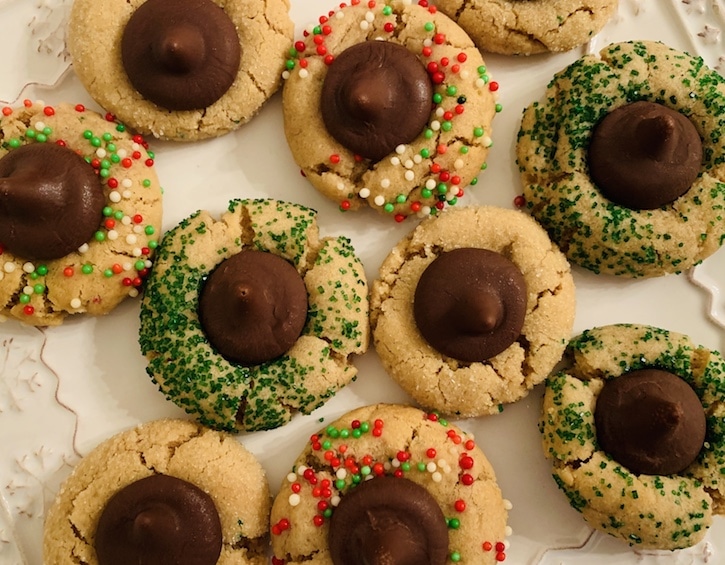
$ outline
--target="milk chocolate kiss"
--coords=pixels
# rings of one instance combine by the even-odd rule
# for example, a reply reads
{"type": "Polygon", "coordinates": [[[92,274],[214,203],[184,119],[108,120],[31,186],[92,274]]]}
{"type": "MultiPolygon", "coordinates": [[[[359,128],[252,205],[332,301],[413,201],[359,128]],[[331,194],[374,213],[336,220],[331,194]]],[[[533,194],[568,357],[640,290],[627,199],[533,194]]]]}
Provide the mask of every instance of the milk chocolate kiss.
{"type": "Polygon", "coordinates": [[[374,161],[378,161],[393,151],[398,145],[408,143],[417,137],[424,128],[431,114],[433,89],[431,81],[423,64],[405,47],[391,42],[370,40],[355,44],[338,55],[329,67],[323,84],[321,98],[321,113],[327,131],[344,146],[356,154],[374,161]]]}
{"type": "Polygon", "coordinates": [[[100,181],[92,167],[80,156],[70,149],[51,143],[37,143],[21,146],[5,155],[0,161],[0,244],[14,255],[31,260],[50,260],[64,257],[89,241],[100,226],[105,199],[100,181]]]}
{"type": "Polygon", "coordinates": [[[329,532],[329,547],[333,565],[442,565],[448,561],[448,530],[446,520],[437,502],[425,488],[410,480],[388,476],[380,476],[360,484],[345,495],[332,515],[329,532]]]}
{"type": "Polygon", "coordinates": [[[134,11],[123,31],[121,42],[121,54],[123,66],[133,87],[148,100],[168,110],[177,111],[203,109],[220,99],[228,90],[237,76],[241,55],[239,38],[235,25],[220,6],[211,0],[147,0],[134,11]]]}
{"type": "Polygon", "coordinates": [[[486,249],[470,248],[461,248],[442,253],[426,269],[421,276],[415,291],[413,308],[416,325],[425,339],[439,352],[465,362],[485,361],[507,349],[519,337],[526,313],[527,295],[525,279],[516,265],[500,254],[486,249]]]}
{"type": "Polygon", "coordinates": [[[290,263],[275,254],[254,250],[244,250],[223,261],[209,276],[200,294],[199,307],[200,322],[209,341],[220,354],[231,361],[246,365],[256,365],[276,358],[287,352],[297,340],[305,324],[308,306],[306,287],[300,275],[290,263]]]}
{"type": "Polygon", "coordinates": [[[638,101],[620,107],[607,114],[595,127],[589,146],[588,159],[590,174],[596,185],[609,200],[626,207],[637,210],[655,209],[672,202],[687,192],[697,177],[702,166],[702,143],[698,133],[691,121],[682,114],[663,105],[646,101],[638,101]]]}
{"type": "Polygon", "coordinates": [[[217,563],[222,548],[222,536],[220,519],[213,501],[206,493],[194,485],[183,480],[166,475],[153,475],[130,484],[119,491],[108,501],[100,516],[95,535],[95,547],[99,565],[213,565],[217,563]]]}
{"type": "Polygon", "coordinates": [[[684,380],[669,372],[657,369],[644,369],[631,372],[607,381],[597,399],[595,413],[596,436],[600,447],[614,459],[635,474],[668,475],[680,473],[696,459],[703,445],[706,431],[706,421],[702,404],[692,388],[684,380]]]}

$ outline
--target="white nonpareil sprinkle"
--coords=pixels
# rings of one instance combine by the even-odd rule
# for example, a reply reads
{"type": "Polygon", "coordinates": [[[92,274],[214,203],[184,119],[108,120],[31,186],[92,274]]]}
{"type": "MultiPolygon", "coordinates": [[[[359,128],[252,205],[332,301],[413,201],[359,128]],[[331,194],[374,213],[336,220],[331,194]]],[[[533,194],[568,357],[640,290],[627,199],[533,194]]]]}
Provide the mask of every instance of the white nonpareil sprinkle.
{"type": "Polygon", "coordinates": [[[460,77],[465,80],[470,76],[469,71],[466,70],[462,70],[459,74],[460,77]]]}
{"type": "Polygon", "coordinates": [[[415,175],[413,171],[409,170],[407,170],[404,175],[406,180],[409,181],[413,181],[415,177],[415,175]]]}
{"type": "Polygon", "coordinates": [[[359,191],[358,195],[360,198],[367,199],[370,195],[370,190],[367,188],[363,188],[359,191]]]}
{"type": "Polygon", "coordinates": [[[141,146],[138,143],[134,142],[133,144],[132,142],[132,147],[133,151],[139,151],[141,150],[141,146]]]}
{"type": "Polygon", "coordinates": [[[29,262],[25,262],[23,266],[23,271],[27,273],[31,273],[35,271],[35,267],[33,263],[29,262]]]}
{"type": "Polygon", "coordinates": [[[133,228],[133,232],[138,235],[139,234],[141,234],[144,230],[144,228],[140,225],[136,224],[133,228]]]}
{"type": "Polygon", "coordinates": [[[337,507],[339,505],[341,498],[340,496],[336,495],[335,495],[330,499],[330,503],[333,507],[337,507]]]}
{"type": "Polygon", "coordinates": [[[370,24],[371,23],[375,20],[375,15],[372,11],[368,11],[365,16],[366,22],[367,20],[370,24]]]}
{"type": "Polygon", "coordinates": [[[438,107],[435,113],[437,117],[441,117],[443,116],[445,112],[443,108],[442,107],[438,107]]]}
{"type": "Polygon", "coordinates": [[[81,304],[81,300],[79,298],[75,298],[71,300],[70,303],[71,308],[76,309],[80,308],[82,303],[81,304]]]}
{"type": "Polygon", "coordinates": [[[401,162],[399,157],[395,156],[390,159],[390,161],[391,165],[396,166],[400,165],[401,162]]]}
{"type": "Polygon", "coordinates": [[[390,179],[386,178],[385,178],[380,181],[380,186],[383,188],[389,188],[391,183],[390,184],[390,179]]]}
{"type": "Polygon", "coordinates": [[[132,255],[135,257],[139,257],[142,255],[142,251],[141,248],[137,247],[135,247],[132,251],[132,255]]]}
{"type": "Polygon", "coordinates": [[[347,470],[343,468],[341,468],[337,470],[336,474],[336,478],[339,479],[344,480],[347,476],[347,470]]]}
{"type": "Polygon", "coordinates": [[[364,31],[367,31],[369,27],[369,23],[365,20],[361,20],[359,24],[360,29],[364,31]]]}
{"type": "Polygon", "coordinates": [[[382,206],[385,204],[385,200],[383,196],[381,195],[379,195],[374,198],[374,204],[378,206],[382,206]]]}
{"type": "Polygon", "coordinates": [[[511,501],[507,499],[504,499],[503,502],[504,509],[508,510],[507,511],[512,509],[513,507],[513,505],[511,501]]]}
{"type": "Polygon", "coordinates": [[[287,476],[286,478],[288,482],[292,483],[296,481],[297,477],[295,473],[294,472],[290,472],[287,476]]]}
{"type": "Polygon", "coordinates": [[[282,74],[282,78],[285,80],[289,79],[290,74],[288,70],[284,70],[282,74]]]}
{"type": "Polygon", "coordinates": [[[442,481],[442,476],[440,472],[434,472],[433,474],[432,472],[431,478],[433,481],[434,482],[438,483],[442,481]]]}
{"type": "Polygon", "coordinates": [[[493,144],[492,138],[488,136],[484,136],[482,140],[485,147],[491,147],[493,144]]]}
{"type": "Polygon", "coordinates": [[[510,537],[513,533],[513,531],[511,527],[510,526],[506,526],[505,531],[505,535],[506,537],[510,537]]]}
{"type": "Polygon", "coordinates": [[[345,186],[343,182],[338,182],[336,186],[337,190],[341,192],[345,191],[345,186]]]}
{"type": "Polygon", "coordinates": [[[112,241],[113,241],[117,240],[118,236],[118,232],[115,230],[109,230],[107,233],[107,238],[112,241]]]}
{"type": "Polygon", "coordinates": [[[432,190],[435,188],[436,188],[437,184],[435,180],[433,178],[429,178],[426,182],[425,185],[427,189],[432,190]]]}
{"type": "Polygon", "coordinates": [[[480,78],[478,78],[475,82],[475,86],[478,88],[483,88],[485,85],[486,84],[484,80],[480,78]]]}
{"type": "Polygon", "coordinates": [[[395,150],[397,154],[401,155],[405,152],[406,148],[407,147],[403,144],[398,144],[400,145],[396,146],[395,150]]]}
{"type": "Polygon", "coordinates": [[[134,234],[128,234],[125,239],[126,243],[130,245],[133,245],[137,243],[137,236],[134,234]]]}
{"type": "Polygon", "coordinates": [[[33,287],[31,286],[25,286],[23,289],[23,293],[27,295],[32,295],[34,291],[33,287]]]}
{"type": "Polygon", "coordinates": [[[89,249],[89,245],[86,243],[85,243],[78,248],[78,252],[82,254],[86,253],[89,249]]]}
{"type": "Polygon", "coordinates": [[[308,69],[301,68],[298,74],[300,78],[304,78],[303,79],[308,77],[309,73],[307,70],[308,69]]]}
{"type": "Polygon", "coordinates": [[[138,296],[139,294],[139,292],[137,288],[131,288],[128,293],[128,296],[132,298],[134,298],[138,296]]]}
{"type": "Polygon", "coordinates": [[[132,187],[133,183],[131,179],[129,178],[125,178],[121,181],[121,185],[122,187],[127,189],[132,187]]]}
{"type": "Polygon", "coordinates": [[[106,157],[107,153],[105,149],[103,148],[98,148],[95,153],[98,158],[102,159],[106,157]]]}
{"type": "Polygon", "coordinates": [[[409,169],[413,168],[414,164],[413,160],[411,159],[407,159],[404,164],[404,167],[408,169],[409,169]]]}
{"type": "Polygon", "coordinates": [[[124,262],[122,266],[123,270],[125,271],[129,271],[131,270],[133,266],[131,262],[124,262]]]}
{"type": "Polygon", "coordinates": [[[437,465],[436,463],[431,461],[426,466],[426,470],[431,473],[434,473],[437,469],[437,465]]]}
{"type": "Polygon", "coordinates": [[[38,131],[42,132],[45,129],[46,125],[45,123],[41,121],[37,121],[34,126],[34,128],[38,131]]]}
{"type": "Polygon", "coordinates": [[[464,166],[464,162],[463,160],[459,158],[454,162],[454,168],[457,170],[459,170],[463,168],[464,166]]]}
{"type": "Polygon", "coordinates": [[[130,199],[132,196],[132,192],[129,190],[125,190],[122,194],[123,198],[126,199],[130,199]]]}
{"type": "Polygon", "coordinates": [[[301,500],[300,494],[294,493],[289,496],[288,501],[289,505],[293,507],[295,507],[300,504],[301,500]]]}
{"type": "Polygon", "coordinates": [[[130,216],[126,215],[122,217],[121,222],[122,224],[127,226],[131,224],[132,222],[132,220],[130,216]]]}
{"type": "Polygon", "coordinates": [[[413,157],[413,161],[417,164],[421,163],[423,158],[422,157],[420,154],[415,154],[413,157]]]}
{"type": "Polygon", "coordinates": [[[117,203],[121,201],[121,195],[116,191],[111,191],[109,195],[109,200],[114,203],[117,203]]]}
{"type": "Polygon", "coordinates": [[[305,471],[307,470],[307,466],[303,465],[299,465],[297,469],[297,474],[301,476],[303,476],[305,471]]]}
{"type": "Polygon", "coordinates": [[[439,131],[441,126],[440,122],[437,120],[433,120],[430,124],[430,128],[434,131],[439,131]]]}
{"type": "Polygon", "coordinates": [[[117,151],[117,155],[122,159],[126,157],[127,155],[128,154],[126,149],[122,148],[117,151]]]}

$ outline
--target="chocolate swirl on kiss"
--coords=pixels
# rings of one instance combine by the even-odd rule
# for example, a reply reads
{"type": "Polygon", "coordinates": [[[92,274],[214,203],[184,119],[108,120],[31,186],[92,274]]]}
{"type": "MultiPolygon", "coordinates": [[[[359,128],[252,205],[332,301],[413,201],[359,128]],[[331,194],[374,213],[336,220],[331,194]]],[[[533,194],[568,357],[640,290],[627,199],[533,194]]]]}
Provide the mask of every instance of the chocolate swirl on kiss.
{"type": "Polygon", "coordinates": [[[28,260],[50,260],[64,257],[89,241],[100,226],[105,199],[100,181],[92,167],[80,156],[70,149],[51,143],[38,143],[22,146],[6,154],[0,161],[0,243],[13,254],[28,260]]]}
{"type": "Polygon", "coordinates": [[[220,6],[211,0],[147,0],[134,11],[123,31],[121,46],[122,63],[129,79],[134,88],[148,100],[168,110],[180,111],[206,108],[221,98],[233,83],[237,75],[241,58],[241,46],[235,25],[220,6]]]}
{"type": "Polygon", "coordinates": [[[222,535],[220,519],[213,501],[206,493],[194,485],[183,480],[166,475],[153,475],[132,483],[117,492],[107,503],[100,516],[95,535],[95,547],[99,565],[128,565],[132,564],[157,565],[213,565],[217,563],[222,548],[222,535]]]}
{"type": "Polygon", "coordinates": [[[202,327],[209,341],[221,355],[231,361],[246,365],[256,365],[276,358],[287,352],[297,340],[305,324],[308,306],[307,293],[304,281],[292,265],[280,257],[271,253],[252,250],[244,250],[223,261],[210,275],[204,285],[199,299],[199,314],[202,327]]]}
{"type": "Polygon", "coordinates": [[[364,41],[351,46],[337,56],[329,67],[323,84],[321,96],[321,113],[326,129],[335,139],[352,152],[373,161],[378,161],[393,151],[398,145],[408,143],[417,137],[426,125],[431,113],[433,88],[426,69],[416,56],[404,46],[385,41],[364,41]]]}
{"type": "Polygon", "coordinates": [[[442,565],[448,561],[448,530],[446,520],[435,498],[423,487],[408,479],[388,476],[381,476],[361,483],[343,497],[332,515],[329,532],[329,545],[332,562],[336,565],[442,565]]]}
{"type": "Polygon", "coordinates": [[[526,312],[527,292],[525,279],[517,266],[501,254],[486,249],[472,248],[461,248],[442,253],[423,272],[416,287],[413,308],[416,325],[427,342],[438,351],[450,357],[466,362],[484,361],[493,357],[506,349],[519,338],[526,312]]]}
{"type": "Polygon", "coordinates": [[[607,381],[596,400],[595,418],[597,441],[604,451],[635,474],[668,475],[680,473],[694,462],[703,446],[706,432],[706,418],[701,402],[693,390],[683,379],[669,372],[650,368],[631,372],[607,381]]]}
{"type": "Polygon", "coordinates": [[[588,161],[591,177],[604,196],[616,203],[637,210],[655,209],[672,202],[687,192],[698,176],[702,165],[702,144],[699,134],[690,120],[682,114],[663,105],[645,101],[638,101],[620,107],[609,113],[598,123],[593,132],[588,153],[588,161]]]}

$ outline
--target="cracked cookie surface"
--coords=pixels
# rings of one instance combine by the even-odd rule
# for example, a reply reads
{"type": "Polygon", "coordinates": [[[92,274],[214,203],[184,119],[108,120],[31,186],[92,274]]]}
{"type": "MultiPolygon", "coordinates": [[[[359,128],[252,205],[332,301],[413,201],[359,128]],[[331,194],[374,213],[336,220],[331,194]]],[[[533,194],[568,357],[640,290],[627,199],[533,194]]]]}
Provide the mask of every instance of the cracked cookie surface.
{"type": "Polygon", "coordinates": [[[567,51],[585,43],[598,33],[617,10],[618,0],[436,0],[436,6],[459,24],[472,38],[481,50],[508,55],[529,55],[538,53],[567,51]]]}
{"type": "Polygon", "coordinates": [[[275,563],[290,565],[304,563],[333,564],[328,544],[330,521],[339,502],[359,483],[380,475],[389,475],[410,480],[424,487],[435,499],[448,522],[450,560],[466,564],[493,564],[504,560],[507,512],[511,504],[503,499],[492,467],[471,436],[443,419],[410,406],[387,404],[378,404],[354,409],[316,433],[294,463],[273,504],[271,519],[272,543],[275,563]]]}
{"type": "Polygon", "coordinates": [[[547,89],[543,101],[535,102],[524,111],[516,151],[527,207],[571,261],[594,272],[632,277],[649,277],[684,271],[718,250],[725,238],[725,135],[725,81],[718,73],[708,68],[702,60],[658,43],[640,41],[614,44],[603,49],[599,56],[587,55],[556,74],[547,89]],[[674,202],[652,210],[634,210],[615,203],[606,198],[590,177],[587,154],[593,129],[605,115],[617,108],[638,100],[655,102],[679,112],[691,120],[702,140],[703,156],[700,173],[688,191],[674,202]]]}
{"type": "Polygon", "coordinates": [[[15,255],[0,243],[0,316],[7,316],[35,326],[58,325],[70,314],[102,315],[109,312],[128,296],[136,296],[149,267],[161,228],[162,206],[162,193],[156,173],[154,157],[143,138],[130,134],[124,125],[87,109],[80,105],[60,104],[53,106],[27,101],[24,106],[15,108],[5,107],[0,115],[0,159],[19,147],[35,144],[57,144],[71,149],[81,155],[99,176],[105,204],[98,222],[98,229],[88,242],[66,256],[50,260],[31,260],[15,255]]]}
{"type": "Polygon", "coordinates": [[[83,458],[62,486],[46,517],[43,540],[44,562],[49,565],[72,563],[98,564],[94,543],[99,518],[110,498],[127,485],[154,475],[168,475],[191,483],[211,497],[221,522],[222,548],[217,564],[262,565],[267,562],[266,553],[270,497],[266,476],[261,465],[233,436],[207,429],[195,423],[181,420],[157,420],[118,434],[102,443],[83,458]]]}
{"type": "Polygon", "coordinates": [[[646,548],[675,549],[692,546],[703,538],[715,514],[725,514],[725,472],[722,465],[725,455],[725,362],[719,353],[694,344],[687,336],[650,326],[629,324],[618,324],[587,330],[570,342],[567,353],[568,367],[547,380],[540,426],[545,454],[554,463],[553,477],[571,504],[591,526],[635,546],[646,548]],[[602,451],[597,444],[594,412],[598,395],[606,381],[631,371],[649,367],[657,368],[676,374],[690,385],[700,399],[706,415],[707,428],[704,445],[697,459],[680,474],[665,476],[635,474],[602,451]]]}
{"type": "Polygon", "coordinates": [[[355,2],[321,19],[324,23],[308,31],[303,39],[295,43],[294,56],[289,59],[283,89],[283,103],[285,132],[293,157],[310,183],[326,197],[340,204],[341,210],[356,210],[363,206],[369,206],[400,221],[410,215],[427,216],[457,202],[467,185],[476,183],[492,142],[491,123],[500,106],[496,102],[497,83],[491,79],[479,51],[461,28],[443,14],[402,0],[386,2],[355,2]],[[389,41],[406,47],[427,70],[434,84],[432,110],[426,126],[412,142],[399,145],[387,156],[375,162],[356,155],[333,138],[326,128],[320,110],[322,87],[330,64],[350,46],[373,40],[389,41]]]}
{"type": "MultiPolygon", "coordinates": [[[[485,206],[454,209],[424,221],[394,248],[381,265],[379,277],[373,282],[371,294],[371,323],[375,347],[387,371],[405,391],[424,407],[465,417],[501,412],[504,404],[514,402],[525,396],[533,386],[544,380],[560,359],[570,335],[575,314],[575,291],[569,264],[563,255],[534,220],[521,212],[485,206]],[[526,312],[519,338],[502,352],[485,361],[465,363],[446,356],[434,349],[422,336],[416,325],[413,310],[415,290],[422,273],[442,252],[465,247],[485,249],[500,253],[516,265],[527,283],[526,312]]],[[[447,281],[447,285],[455,285],[457,281],[447,281]]]]}
{"type": "Polygon", "coordinates": [[[148,360],[147,372],[169,398],[205,424],[218,429],[233,431],[268,429],[285,424],[296,411],[308,413],[324,403],[357,374],[351,358],[366,351],[369,339],[368,306],[368,288],[363,268],[348,239],[342,236],[320,238],[314,210],[295,204],[271,200],[234,200],[219,220],[205,211],[199,211],[168,232],[158,250],[158,261],[148,281],[141,307],[140,345],[148,360]],[[244,366],[229,361],[217,352],[207,339],[199,319],[198,308],[200,289],[211,272],[219,263],[244,249],[270,252],[290,262],[304,280],[308,301],[307,317],[302,333],[290,350],[281,356],[258,365],[244,366]]]}
{"type": "Polygon", "coordinates": [[[287,49],[294,35],[294,26],[289,16],[289,0],[252,0],[241,2],[226,0],[214,0],[224,11],[236,28],[241,48],[241,58],[234,82],[222,97],[203,109],[170,111],[151,102],[133,87],[123,66],[121,52],[121,39],[125,26],[133,14],[147,0],[130,0],[123,2],[112,0],[74,0],[68,30],[68,46],[72,59],[73,69],[94,100],[138,131],[162,139],[182,141],[192,141],[226,134],[252,119],[263,105],[279,88],[287,49]]]}

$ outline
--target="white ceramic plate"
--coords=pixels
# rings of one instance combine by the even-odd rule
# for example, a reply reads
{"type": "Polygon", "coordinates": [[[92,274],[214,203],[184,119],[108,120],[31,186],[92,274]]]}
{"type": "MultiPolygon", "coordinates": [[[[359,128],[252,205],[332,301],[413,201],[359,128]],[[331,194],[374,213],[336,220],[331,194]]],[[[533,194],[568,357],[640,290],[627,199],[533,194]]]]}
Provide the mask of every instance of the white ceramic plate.
{"type": "MultiPolygon", "coordinates": [[[[69,319],[62,327],[39,330],[11,321],[0,324],[0,565],[41,565],[42,518],[59,485],[81,456],[110,435],[145,421],[168,416],[187,417],[161,395],[147,377],[137,342],[138,301],[128,300],[107,317],[69,319]]],[[[416,224],[413,218],[399,225],[371,211],[342,214],[335,204],[322,198],[300,175],[287,148],[282,129],[281,97],[278,93],[252,122],[226,137],[189,145],[153,142],[160,180],[165,189],[164,228],[169,228],[200,207],[219,213],[233,197],[270,197],[295,201],[318,209],[322,234],[350,236],[372,282],[388,250],[416,224]]],[[[607,536],[592,532],[557,489],[541,449],[537,426],[541,387],[497,416],[457,422],[473,433],[495,467],[503,493],[513,504],[507,564],[548,564],[725,563],[725,519],[717,518],[705,541],[693,548],[675,553],[639,552],[607,536]]],[[[522,108],[541,95],[552,74],[588,51],[596,51],[610,42],[634,39],[659,39],[674,47],[702,55],[711,67],[725,68],[721,30],[725,25],[723,0],[620,0],[619,13],[589,45],[565,54],[517,58],[487,55],[486,60],[491,75],[499,82],[503,110],[494,121],[494,148],[478,185],[468,190],[464,203],[481,203],[513,208],[513,199],[521,190],[514,160],[514,141],[522,108]]],[[[651,280],[625,280],[596,276],[575,267],[578,305],[574,331],[616,322],[646,323],[688,334],[698,343],[722,351],[725,345],[725,300],[718,290],[725,287],[725,251],[720,251],[690,273],[651,280]]],[[[0,22],[5,56],[0,59],[0,106],[19,104],[24,98],[49,102],[80,102],[97,109],[72,72],[65,48],[65,22],[71,0],[0,0],[0,22]]],[[[357,406],[381,401],[411,401],[384,372],[373,350],[357,360],[360,378],[311,416],[299,416],[282,429],[246,434],[238,438],[262,461],[274,492],[307,439],[325,421],[357,406]]],[[[299,31],[336,5],[331,0],[292,0],[291,14],[299,31]]]]}

